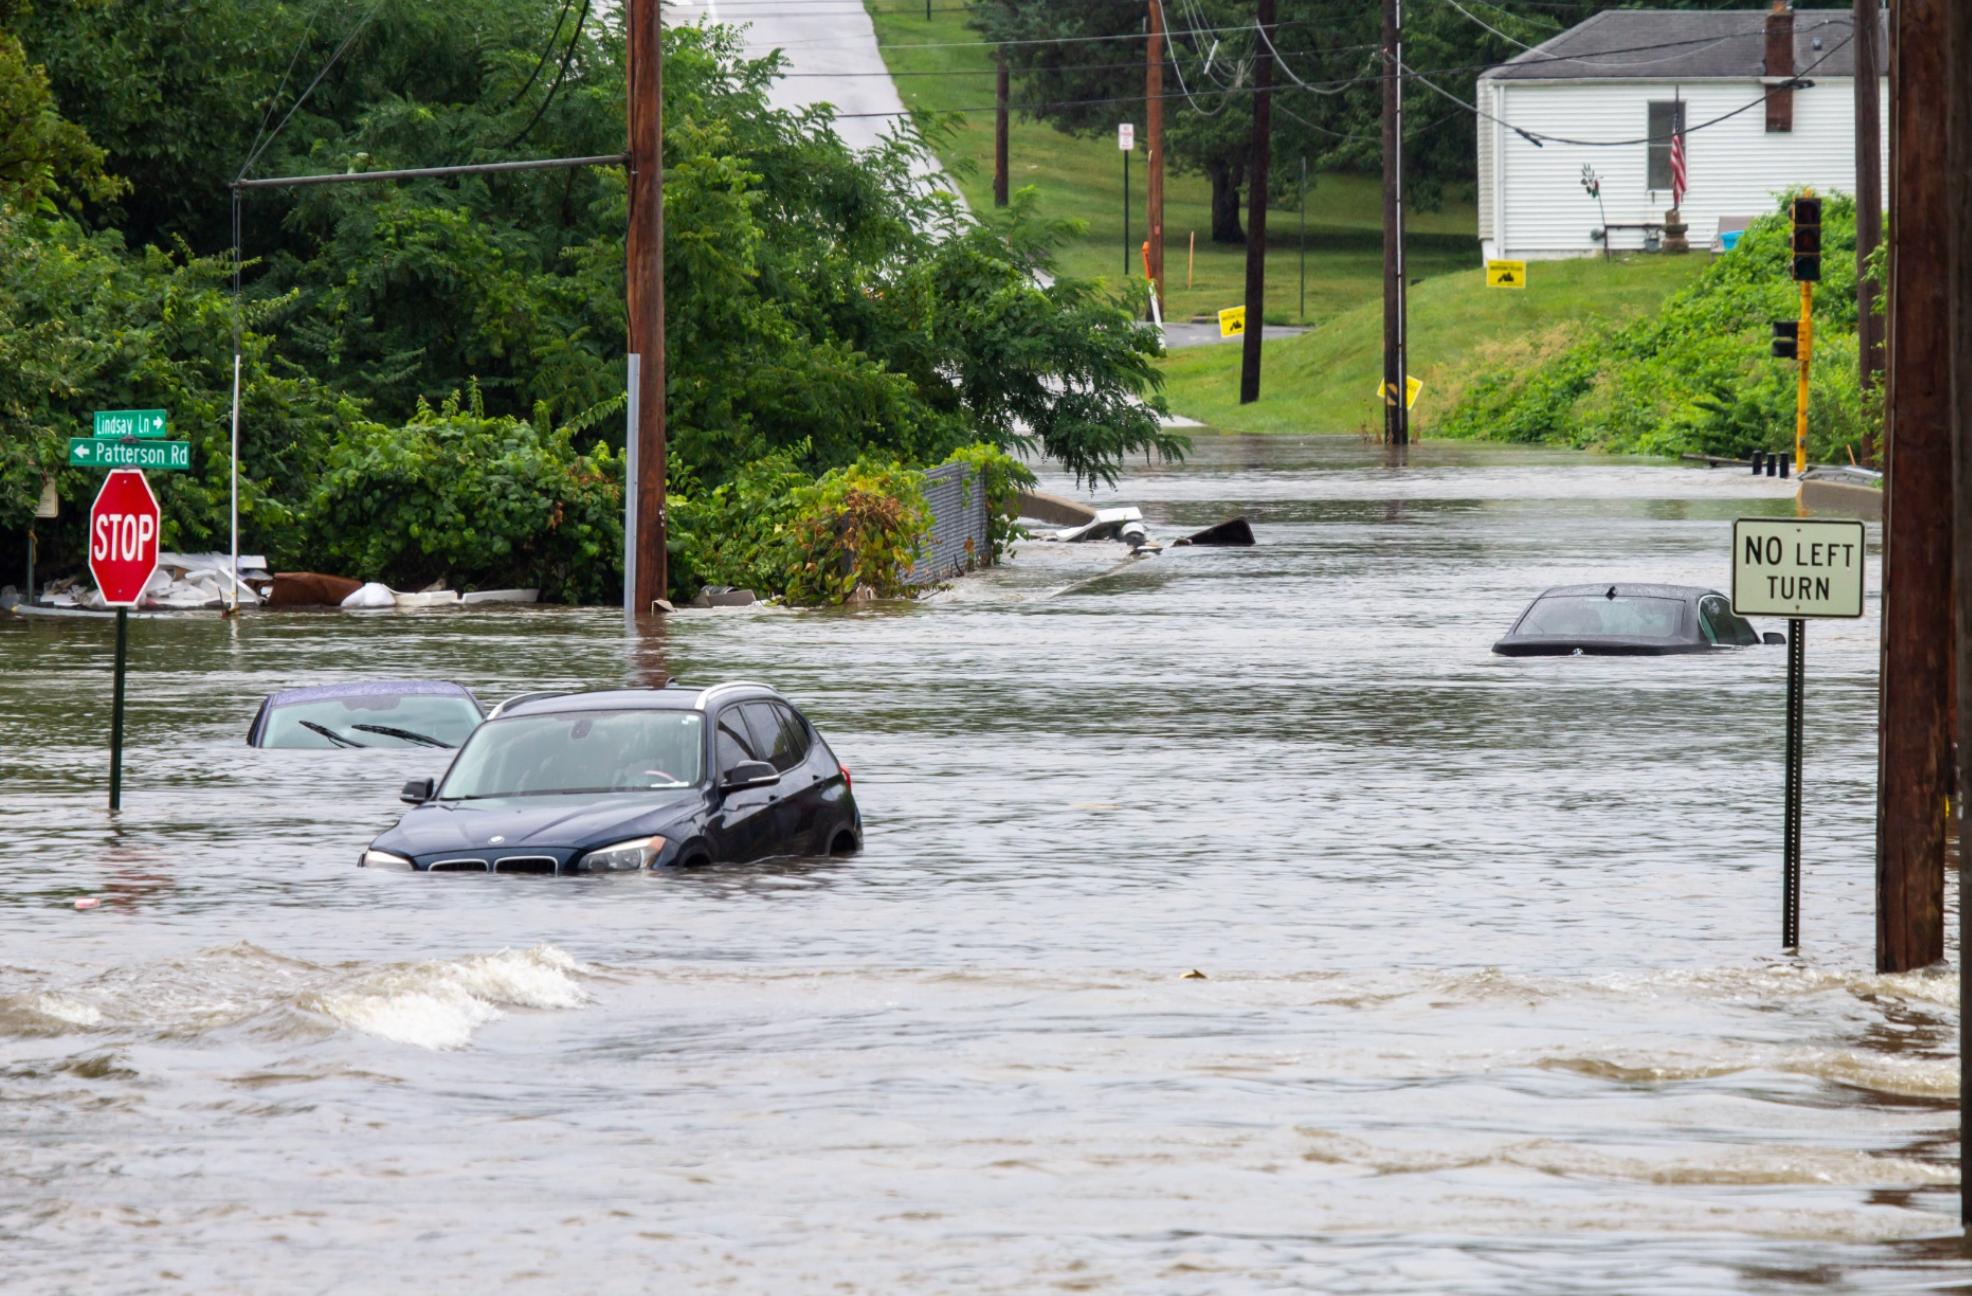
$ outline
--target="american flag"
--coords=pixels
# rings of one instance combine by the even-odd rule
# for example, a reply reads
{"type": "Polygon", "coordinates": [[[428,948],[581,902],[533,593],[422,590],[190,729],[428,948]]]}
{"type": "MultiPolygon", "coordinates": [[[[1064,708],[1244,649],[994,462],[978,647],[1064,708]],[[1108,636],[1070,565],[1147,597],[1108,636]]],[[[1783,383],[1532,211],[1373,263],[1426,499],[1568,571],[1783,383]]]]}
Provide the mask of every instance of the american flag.
{"type": "Polygon", "coordinates": [[[1673,208],[1680,207],[1685,193],[1688,187],[1688,180],[1684,134],[1682,130],[1676,130],[1673,134],[1670,146],[1670,160],[1672,203],[1673,208]]]}

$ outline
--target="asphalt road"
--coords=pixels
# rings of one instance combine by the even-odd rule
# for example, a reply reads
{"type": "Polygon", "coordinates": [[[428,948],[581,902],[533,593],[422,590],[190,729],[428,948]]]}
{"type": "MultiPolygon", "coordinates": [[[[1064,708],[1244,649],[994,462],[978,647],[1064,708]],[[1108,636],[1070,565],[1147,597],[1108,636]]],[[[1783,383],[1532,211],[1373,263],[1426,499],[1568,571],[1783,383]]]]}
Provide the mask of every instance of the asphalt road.
{"type": "MultiPolygon", "coordinates": [[[[691,0],[666,6],[667,19],[675,25],[703,21],[733,25],[744,30],[746,53],[757,58],[779,48],[785,58],[785,75],[770,88],[770,101],[774,107],[792,109],[825,102],[837,109],[836,131],[854,148],[865,149],[876,146],[902,115],[903,104],[880,53],[871,19],[859,0],[691,0]]],[[[929,175],[934,168],[927,163],[922,170],[929,175]]]]}

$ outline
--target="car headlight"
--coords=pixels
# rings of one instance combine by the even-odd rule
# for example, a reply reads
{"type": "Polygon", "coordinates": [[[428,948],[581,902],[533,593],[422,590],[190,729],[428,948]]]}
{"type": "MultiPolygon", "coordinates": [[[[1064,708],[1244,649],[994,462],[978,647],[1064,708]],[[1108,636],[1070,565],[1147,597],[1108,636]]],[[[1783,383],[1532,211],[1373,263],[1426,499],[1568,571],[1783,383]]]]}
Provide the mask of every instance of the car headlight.
{"type": "Polygon", "coordinates": [[[651,867],[667,843],[663,836],[650,836],[622,842],[586,853],[579,861],[579,868],[592,872],[637,871],[651,867]]]}
{"type": "Polygon", "coordinates": [[[389,852],[371,848],[365,850],[359,860],[359,867],[399,871],[414,871],[414,866],[411,860],[389,852]]]}

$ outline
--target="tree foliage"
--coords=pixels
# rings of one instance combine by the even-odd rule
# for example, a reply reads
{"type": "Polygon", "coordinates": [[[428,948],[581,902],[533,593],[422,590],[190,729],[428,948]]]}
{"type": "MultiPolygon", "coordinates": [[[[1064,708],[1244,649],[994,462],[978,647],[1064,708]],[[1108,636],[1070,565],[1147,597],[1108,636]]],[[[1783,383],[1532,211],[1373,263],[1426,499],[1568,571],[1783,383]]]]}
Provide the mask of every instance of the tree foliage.
{"type": "MultiPolygon", "coordinates": [[[[94,407],[162,405],[195,442],[195,469],[168,485],[167,536],[187,545],[212,543],[224,508],[232,335],[228,185],[250,156],[254,175],[395,169],[527,156],[590,156],[622,150],[625,84],[620,8],[578,24],[559,0],[464,0],[444,6],[330,0],[304,10],[270,0],[43,0],[12,20],[23,49],[47,68],[44,106],[69,142],[93,140],[113,181],[64,221],[9,207],[0,275],[0,391],[15,393],[0,411],[0,527],[22,524],[59,449],[94,407]]],[[[1161,428],[1157,337],[1100,288],[1053,274],[1053,253],[1070,229],[1035,220],[1030,201],[976,223],[914,170],[928,142],[910,123],[873,151],[847,148],[824,108],[789,112],[769,106],[776,59],[747,60],[730,29],[681,25],[665,32],[667,401],[671,468],[680,487],[717,490],[745,466],[781,457],[812,480],[859,463],[927,464],[975,441],[1052,456],[1083,480],[1110,480],[1127,454],[1182,454],[1185,439],[1161,428]]],[[[416,490],[355,504],[410,470],[385,444],[400,435],[425,464],[482,452],[500,464],[539,463],[546,477],[515,518],[595,503],[569,483],[618,461],[623,424],[603,417],[625,390],[623,170],[598,168],[249,192],[245,202],[243,468],[246,547],[319,567],[324,555],[409,580],[429,561],[459,580],[465,551],[425,545],[495,487],[431,470],[416,490]],[[579,427],[603,448],[578,454],[551,429],[579,427]],[[469,391],[475,414],[431,415],[453,393],[469,391]]],[[[614,576],[577,571],[586,549],[529,550],[517,533],[485,576],[597,598],[614,576]]],[[[87,188],[91,153],[44,164],[87,188]]]]}

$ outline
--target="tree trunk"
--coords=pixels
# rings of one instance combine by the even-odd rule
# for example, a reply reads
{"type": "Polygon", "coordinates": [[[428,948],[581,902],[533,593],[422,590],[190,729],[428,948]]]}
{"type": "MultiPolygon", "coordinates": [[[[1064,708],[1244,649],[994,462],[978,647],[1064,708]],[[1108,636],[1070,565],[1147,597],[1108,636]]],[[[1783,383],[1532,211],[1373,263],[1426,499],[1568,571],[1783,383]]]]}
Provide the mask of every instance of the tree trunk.
{"type": "Polygon", "coordinates": [[[1216,243],[1242,245],[1246,242],[1240,219],[1240,175],[1234,168],[1220,163],[1209,163],[1206,168],[1212,189],[1211,207],[1212,219],[1211,239],[1216,243]]]}

